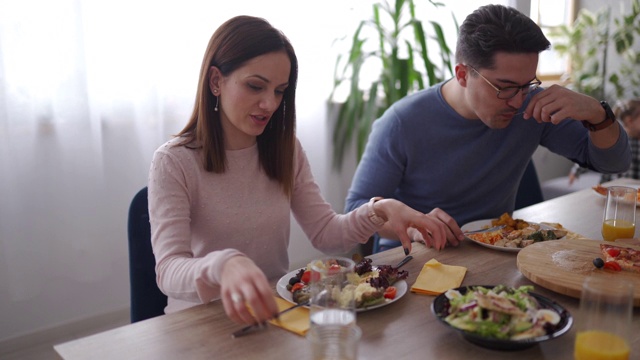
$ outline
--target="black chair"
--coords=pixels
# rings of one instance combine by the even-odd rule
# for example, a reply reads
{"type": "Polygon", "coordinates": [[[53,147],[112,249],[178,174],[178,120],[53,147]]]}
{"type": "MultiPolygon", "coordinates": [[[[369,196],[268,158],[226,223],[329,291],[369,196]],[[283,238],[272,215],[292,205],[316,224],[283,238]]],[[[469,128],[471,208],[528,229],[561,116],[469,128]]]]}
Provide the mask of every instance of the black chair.
{"type": "Polygon", "coordinates": [[[167,296],[159,290],[156,282],[155,263],[155,258],[152,251],[150,225],[149,221],[147,187],[143,187],[133,198],[129,208],[128,221],[128,239],[129,259],[131,322],[133,323],[164,314],[164,309],[167,305],[167,296]]]}
{"type": "Polygon", "coordinates": [[[515,210],[544,201],[541,187],[533,160],[530,160],[526,168],[518,188],[516,196],[515,206],[515,210]]]}

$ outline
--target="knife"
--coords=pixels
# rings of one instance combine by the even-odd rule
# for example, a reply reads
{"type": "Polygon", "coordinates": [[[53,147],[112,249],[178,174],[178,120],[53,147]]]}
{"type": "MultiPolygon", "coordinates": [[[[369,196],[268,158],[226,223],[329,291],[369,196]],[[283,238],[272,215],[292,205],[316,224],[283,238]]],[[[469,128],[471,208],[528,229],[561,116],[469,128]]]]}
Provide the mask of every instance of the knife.
{"type": "Polygon", "coordinates": [[[396,265],[395,269],[398,269],[403,266],[409,261],[413,259],[414,258],[410,255],[408,255],[396,265]]]}
{"type": "MultiPolygon", "coordinates": [[[[237,331],[232,334],[232,338],[239,337],[250,333],[257,330],[261,330],[267,327],[266,321],[261,323],[249,325],[237,331]]],[[[300,307],[309,305],[309,301],[299,303],[291,307],[281,311],[277,314],[276,318],[292,310],[300,307]]]]}

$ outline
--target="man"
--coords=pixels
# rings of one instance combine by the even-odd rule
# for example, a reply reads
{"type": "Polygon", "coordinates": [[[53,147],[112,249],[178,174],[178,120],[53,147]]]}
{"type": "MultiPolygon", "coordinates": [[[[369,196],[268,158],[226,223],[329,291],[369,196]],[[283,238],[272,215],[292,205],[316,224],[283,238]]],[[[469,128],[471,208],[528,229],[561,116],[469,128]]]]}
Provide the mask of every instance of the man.
{"type": "MultiPolygon", "coordinates": [[[[364,154],[355,174],[346,202],[346,211],[354,209],[374,196],[393,197],[422,212],[436,214],[448,227],[447,242],[456,246],[464,237],[459,226],[473,220],[495,218],[506,212],[513,212],[518,184],[533,153],[541,145],[558,154],[602,173],[617,173],[626,171],[631,161],[627,135],[617,122],[608,105],[593,98],[556,85],[543,90],[536,76],[539,53],[549,48],[550,44],[538,26],[528,17],[512,8],[499,5],[488,5],[479,8],[467,17],[461,25],[457,44],[455,73],[453,78],[400,100],[392,106],[374,123],[364,154]]],[[[393,229],[384,229],[379,235],[397,239],[393,229]]],[[[411,234],[416,239],[432,245],[431,239],[411,234]]],[[[404,244],[405,251],[411,244],[404,244]]]]}

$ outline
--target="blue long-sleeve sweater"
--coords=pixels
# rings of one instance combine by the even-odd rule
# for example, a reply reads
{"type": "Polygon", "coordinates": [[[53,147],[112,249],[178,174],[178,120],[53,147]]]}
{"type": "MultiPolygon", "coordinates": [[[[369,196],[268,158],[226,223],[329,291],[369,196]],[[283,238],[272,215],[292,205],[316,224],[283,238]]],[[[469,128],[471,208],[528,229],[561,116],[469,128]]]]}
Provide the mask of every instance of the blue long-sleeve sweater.
{"type": "MultiPolygon", "coordinates": [[[[618,142],[608,149],[599,149],[591,143],[586,129],[577,121],[566,120],[557,125],[547,123],[541,124],[532,119],[525,120],[518,114],[505,129],[491,129],[479,120],[468,120],[459,115],[445,101],[441,92],[442,83],[406,97],[395,103],[374,123],[365,151],[354,176],[346,201],[346,212],[354,209],[374,196],[395,198],[418,210],[426,213],[437,207],[447,212],[461,225],[473,220],[493,218],[514,210],[516,192],[527,163],[540,144],[551,151],[603,173],[618,173],[628,170],[631,157],[626,133],[622,129],[618,142]]],[[[522,106],[522,110],[527,105],[528,99],[522,106]]]]}

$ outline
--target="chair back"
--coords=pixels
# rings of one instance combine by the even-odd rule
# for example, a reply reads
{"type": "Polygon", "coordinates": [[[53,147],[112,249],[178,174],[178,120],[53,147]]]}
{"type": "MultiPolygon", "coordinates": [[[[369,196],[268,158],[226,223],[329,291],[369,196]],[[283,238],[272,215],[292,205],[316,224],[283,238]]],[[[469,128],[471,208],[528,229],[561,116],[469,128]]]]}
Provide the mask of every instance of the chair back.
{"type": "Polygon", "coordinates": [[[130,204],[128,216],[128,238],[129,260],[130,290],[130,303],[131,309],[130,318],[132,323],[164,314],[164,309],[167,305],[167,296],[159,290],[156,282],[155,259],[151,244],[151,234],[148,210],[148,198],[147,187],[144,187],[135,195],[130,204]]]}
{"type": "Polygon", "coordinates": [[[544,201],[541,187],[535,166],[533,160],[531,159],[528,164],[519,185],[516,196],[515,205],[515,210],[528,206],[544,201]]]}

